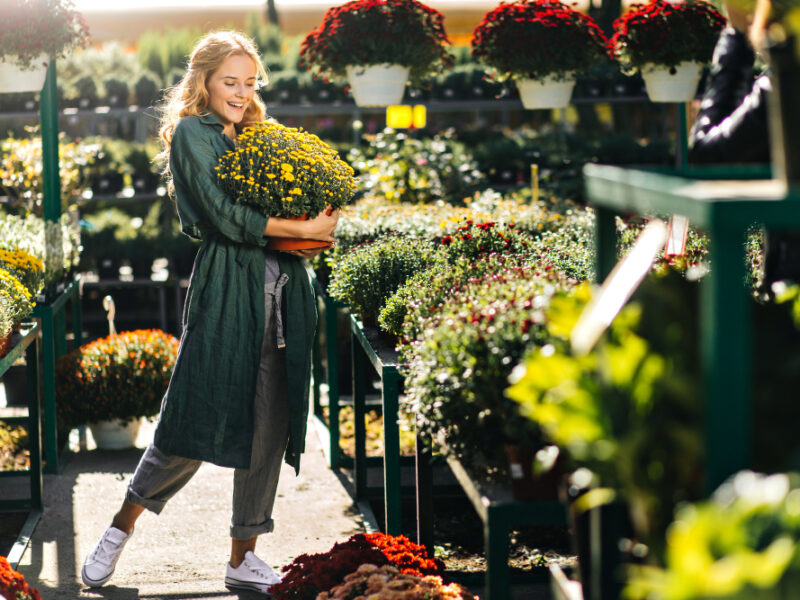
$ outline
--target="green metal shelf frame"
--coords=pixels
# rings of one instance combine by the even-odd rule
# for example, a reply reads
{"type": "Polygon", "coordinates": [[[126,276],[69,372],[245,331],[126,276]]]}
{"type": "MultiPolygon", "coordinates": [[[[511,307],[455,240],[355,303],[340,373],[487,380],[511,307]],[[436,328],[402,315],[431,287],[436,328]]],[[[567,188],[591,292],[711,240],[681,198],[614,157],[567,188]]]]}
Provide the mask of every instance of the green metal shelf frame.
{"type": "Polygon", "coordinates": [[[510,488],[478,483],[463,465],[455,457],[447,456],[447,462],[455,476],[483,523],[484,544],[487,566],[485,584],[486,600],[509,600],[511,596],[510,574],[508,565],[509,537],[512,528],[516,526],[535,525],[567,525],[567,508],[561,501],[520,501],[513,498],[510,488]]]}
{"type": "Polygon", "coordinates": [[[383,420],[384,454],[383,458],[385,526],[385,532],[391,535],[400,535],[402,531],[401,504],[402,500],[400,443],[398,422],[400,390],[403,382],[403,377],[398,368],[396,353],[391,352],[392,356],[380,355],[366,337],[362,324],[351,314],[353,402],[355,425],[355,456],[354,461],[356,500],[366,498],[369,492],[367,484],[366,429],[365,423],[366,403],[366,392],[365,377],[370,366],[377,374],[381,384],[381,400],[383,420]]]}
{"type": "Polygon", "coordinates": [[[749,466],[751,455],[750,429],[751,339],[748,298],[742,283],[745,276],[744,245],[746,229],[753,223],[761,223],[769,229],[800,229],[800,190],[789,190],[779,181],[768,179],[768,169],[684,169],[671,174],[642,169],[630,169],[600,165],[586,165],[584,169],[587,196],[596,213],[597,252],[596,257],[596,275],[599,282],[608,275],[616,262],[615,214],[626,212],[645,214],[679,214],[687,216],[693,225],[707,232],[710,241],[709,256],[711,271],[701,281],[700,338],[705,395],[707,489],[709,493],[730,475],[749,466]]]}
{"type": "Polygon", "coordinates": [[[58,473],[60,448],[58,448],[57,433],[58,429],[56,404],[57,396],[55,377],[56,359],[66,353],[66,330],[65,309],[67,302],[71,302],[74,347],[79,347],[82,342],[82,331],[81,284],[79,276],[74,276],[72,280],[66,283],[63,290],[49,302],[38,303],[34,308],[33,316],[41,320],[42,344],[42,372],[44,403],[45,473],[58,473]]]}
{"type": "Polygon", "coordinates": [[[39,350],[41,327],[37,321],[29,325],[24,325],[15,344],[0,361],[0,377],[25,353],[26,363],[28,417],[0,417],[0,421],[13,425],[22,425],[26,427],[29,441],[30,467],[26,469],[13,470],[0,472],[0,478],[25,475],[29,476],[29,497],[18,499],[0,499],[0,510],[30,510],[39,512],[43,509],[42,477],[41,420],[39,384],[39,350]]]}

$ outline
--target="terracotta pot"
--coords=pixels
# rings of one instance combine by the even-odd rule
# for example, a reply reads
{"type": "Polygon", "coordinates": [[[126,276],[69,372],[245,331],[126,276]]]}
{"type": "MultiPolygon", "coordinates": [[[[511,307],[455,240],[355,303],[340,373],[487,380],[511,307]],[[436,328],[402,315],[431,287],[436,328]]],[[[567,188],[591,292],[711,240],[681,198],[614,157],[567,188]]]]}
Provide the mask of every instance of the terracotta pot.
{"type": "Polygon", "coordinates": [[[10,349],[11,341],[13,334],[13,330],[4,336],[0,336],[0,357],[4,356],[8,351],[10,349]]]}
{"type": "MultiPolygon", "coordinates": [[[[325,249],[332,247],[331,243],[318,240],[307,239],[271,237],[267,245],[268,249],[283,251],[325,249]]],[[[308,215],[300,217],[289,217],[293,220],[308,220],[308,215]]],[[[332,210],[330,206],[326,212],[330,215],[332,210]]]]}

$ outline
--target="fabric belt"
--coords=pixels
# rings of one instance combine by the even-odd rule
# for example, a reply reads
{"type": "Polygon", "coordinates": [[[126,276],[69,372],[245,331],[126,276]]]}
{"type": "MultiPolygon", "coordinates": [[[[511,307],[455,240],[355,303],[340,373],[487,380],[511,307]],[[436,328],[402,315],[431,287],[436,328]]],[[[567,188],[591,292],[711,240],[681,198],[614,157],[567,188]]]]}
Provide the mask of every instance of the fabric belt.
{"type": "Polygon", "coordinates": [[[282,273],[277,281],[269,282],[265,284],[265,295],[271,295],[273,300],[273,310],[276,327],[276,332],[277,348],[285,348],[285,340],[283,323],[282,318],[281,305],[283,289],[289,278],[288,274],[282,273]]]}

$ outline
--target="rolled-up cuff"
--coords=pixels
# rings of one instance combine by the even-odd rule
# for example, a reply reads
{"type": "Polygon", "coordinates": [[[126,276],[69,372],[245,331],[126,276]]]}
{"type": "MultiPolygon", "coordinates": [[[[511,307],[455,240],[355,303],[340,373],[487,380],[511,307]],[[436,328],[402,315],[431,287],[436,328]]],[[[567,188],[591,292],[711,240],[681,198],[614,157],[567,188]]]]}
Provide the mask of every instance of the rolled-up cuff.
{"type": "Polygon", "coordinates": [[[274,529],[274,520],[270,518],[262,524],[251,526],[235,525],[231,524],[230,531],[230,536],[235,539],[240,540],[247,540],[262,534],[272,532],[274,529]]]}
{"type": "Polygon", "coordinates": [[[132,504],[140,506],[158,515],[163,509],[166,504],[166,500],[162,501],[158,500],[143,498],[139,495],[129,486],[127,489],[125,499],[132,504]]]}

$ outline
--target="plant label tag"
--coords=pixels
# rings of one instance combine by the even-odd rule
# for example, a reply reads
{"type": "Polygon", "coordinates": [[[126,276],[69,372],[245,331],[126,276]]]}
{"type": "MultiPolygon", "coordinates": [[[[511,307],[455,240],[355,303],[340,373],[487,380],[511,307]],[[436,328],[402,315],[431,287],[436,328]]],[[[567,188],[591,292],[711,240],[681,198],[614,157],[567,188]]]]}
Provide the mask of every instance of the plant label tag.
{"type": "Polygon", "coordinates": [[[685,254],[687,235],[688,235],[689,223],[688,217],[681,215],[673,215],[670,219],[664,253],[665,257],[676,256],[684,256],[685,254]]]}
{"type": "Polygon", "coordinates": [[[653,219],[647,225],[637,239],[629,254],[621,259],[614,268],[597,293],[592,299],[581,314],[571,333],[570,339],[573,352],[578,356],[589,352],[605,330],[610,324],[649,271],[655,258],[664,245],[666,239],[667,227],[664,222],[658,219],[653,219]]]}

